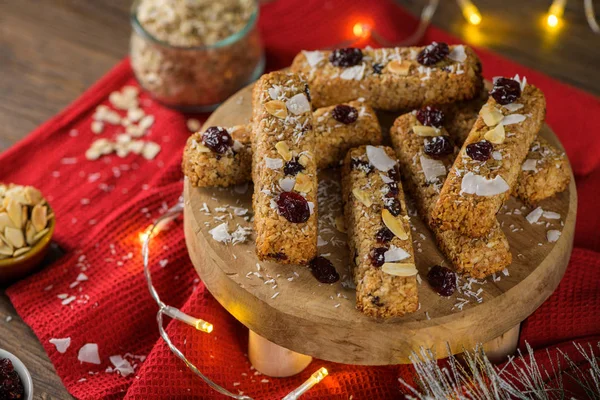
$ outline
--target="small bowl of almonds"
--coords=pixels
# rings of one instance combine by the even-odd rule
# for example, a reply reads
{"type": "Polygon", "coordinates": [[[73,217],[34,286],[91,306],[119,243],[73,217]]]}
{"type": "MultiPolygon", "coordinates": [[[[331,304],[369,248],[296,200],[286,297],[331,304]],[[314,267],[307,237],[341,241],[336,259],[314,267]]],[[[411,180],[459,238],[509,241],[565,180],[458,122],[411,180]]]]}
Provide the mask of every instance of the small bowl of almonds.
{"type": "Polygon", "coordinates": [[[55,227],[55,219],[51,208],[39,190],[34,187],[0,183],[0,286],[24,277],[36,269],[47,253],[55,227]]]}

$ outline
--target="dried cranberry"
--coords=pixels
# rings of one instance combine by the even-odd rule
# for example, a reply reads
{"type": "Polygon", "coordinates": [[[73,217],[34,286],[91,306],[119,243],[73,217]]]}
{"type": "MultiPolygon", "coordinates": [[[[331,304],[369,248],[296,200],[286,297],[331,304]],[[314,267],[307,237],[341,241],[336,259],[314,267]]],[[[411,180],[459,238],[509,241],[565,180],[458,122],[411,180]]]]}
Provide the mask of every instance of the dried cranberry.
{"type": "Polygon", "coordinates": [[[451,296],[456,289],[456,276],[454,272],[447,268],[437,265],[432,267],[428,273],[428,281],[435,291],[442,296],[451,296]]]}
{"type": "Polygon", "coordinates": [[[421,64],[426,66],[430,66],[435,64],[442,60],[449,55],[449,48],[447,44],[442,42],[433,42],[427,46],[419,53],[417,57],[417,61],[421,64]]]}
{"type": "Polygon", "coordinates": [[[276,201],[278,207],[279,213],[292,223],[302,223],[307,221],[310,216],[310,209],[307,200],[299,194],[294,192],[282,192],[279,196],[276,201]]]}
{"type": "Polygon", "coordinates": [[[342,104],[337,106],[332,110],[332,115],[334,119],[342,123],[347,125],[352,123],[356,121],[358,117],[358,110],[351,106],[342,104]]]}
{"type": "Polygon", "coordinates": [[[370,253],[369,257],[373,266],[377,267],[381,267],[385,262],[385,258],[384,254],[388,251],[388,247],[380,247],[376,248],[373,248],[370,253]]]}
{"type": "Polygon", "coordinates": [[[303,166],[298,162],[297,158],[295,158],[285,163],[284,168],[284,174],[294,176],[298,173],[304,170],[304,166],[303,166]]]}
{"type": "Polygon", "coordinates": [[[385,243],[389,242],[394,238],[394,234],[388,228],[384,226],[376,233],[376,239],[378,243],[385,243]]]}
{"type": "Polygon", "coordinates": [[[482,140],[482,141],[470,144],[466,146],[466,152],[468,156],[475,160],[480,161],[487,161],[491,156],[493,151],[493,147],[492,143],[486,140],[482,140]]]}
{"type": "Polygon", "coordinates": [[[386,197],[394,197],[398,195],[399,191],[399,187],[397,182],[392,182],[387,184],[388,186],[388,191],[386,195],[386,197]]]}
{"type": "Polygon", "coordinates": [[[358,64],[362,61],[363,57],[362,50],[355,48],[343,48],[334,50],[330,55],[329,59],[331,63],[335,66],[342,67],[349,67],[354,66],[358,64]]]}
{"type": "Polygon", "coordinates": [[[489,94],[495,99],[498,104],[505,105],[511,103],[518,99],[521,95],[521,88],[520,83],[515,80],[501,77],[496,80],[492,89],[489,94]]]}
{"type": "Polygon", "coordinates": [[[14,368],[10,359],[6,358],[4,359],[0,359],[0,399],[14,400],[19,399],[24,399],[24,387],[20,377],[14,368]]]}
{"type": "Polygon", "coordinates": [[[366,173],[367,174],[371,173],[373,170],[373,166],[368,162],[353,158],[352,160],[351,158],[351,165],[352,169],[358,169],[366,173]]]}
{"type": "Polygon", "coordinates": [[[402,210],[400,201],[397,199],[393,197],[389,198],[384,198],[385,207],[393,216],[397,216],[400,215],[402,210]]]}
{"type": "Polygon", "coordinates": [[[425,106],[427,107],[422,108],[417,111],[416,117],[418,121],[422,124],[426,126],[430,126],[438,128],[441,128],[443,124],[444,116],[443,112],[439,109],[435,107],[429,106],[425,106]]]}
{"type": "Polygon", "coordinates": [[[309,266],[314,277],[320,282],[329,284],[338,281],[340,277],[335,268],[333,264],[326,258],[321,256],[317,256],[310,261],[309,266]]]}
{"type": "Polygon", "coordinates": [[[425,154],[435,159],[442,158],[453,153],[453,149],[454,147],[449,137],[445,136],[437,136],[425,141],[424,150],[425,154]]]}
{"type": "Polygon", "coordinates": [[[382,307],[383,305],[383,303],[381,303],[380,298],[379,296],[375,296],[371,298],[371,303],[376,306],[378,307],[382,307]]]}
{"type": "Polygon", "coordinates": [[[214,152],[220,154],[224,154],[227,150],[233,146],[233,140],[229,133],[224,128],[220,127],[213,126],[208,128],[202,135],[202,141],[204,145],[214,152]]]}
{"type": "Polygon", "coordinates": [[[384,65],[377,63],[372,65],[374,66],[372,67],[374,75],[375,74],[381,74],[384,67],[384,65]]]}
{"type": "Polygon", "coordinates": [[[396,166],[393,168],[392,168],[389,170],[387,172],[388,177],[392,179],[397,182],[401,181],[400,180],[400,175],[396,167],[396,166]]]}

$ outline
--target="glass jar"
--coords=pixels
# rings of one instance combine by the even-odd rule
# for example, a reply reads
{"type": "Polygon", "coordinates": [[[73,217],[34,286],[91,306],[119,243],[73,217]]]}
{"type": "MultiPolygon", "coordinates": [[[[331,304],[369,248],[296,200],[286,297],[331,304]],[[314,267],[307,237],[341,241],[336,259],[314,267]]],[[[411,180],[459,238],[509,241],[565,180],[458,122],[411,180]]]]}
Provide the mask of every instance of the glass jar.
{"type": "Polygon", "coordinates": [[[257,79],[264,70],[264,54],[257,27],[259,8],[256,0],[234,0],[224,1],[202,0],[135,0],[131,14],[132,34],[130,44],[131,65],[139,84],[156,99],[165,105],[185,111],[203,112],[212,110],[241,88],[257,79]],[[239,8],[225,9],[227,3],[235,5],[239,2],[239,8]]]}

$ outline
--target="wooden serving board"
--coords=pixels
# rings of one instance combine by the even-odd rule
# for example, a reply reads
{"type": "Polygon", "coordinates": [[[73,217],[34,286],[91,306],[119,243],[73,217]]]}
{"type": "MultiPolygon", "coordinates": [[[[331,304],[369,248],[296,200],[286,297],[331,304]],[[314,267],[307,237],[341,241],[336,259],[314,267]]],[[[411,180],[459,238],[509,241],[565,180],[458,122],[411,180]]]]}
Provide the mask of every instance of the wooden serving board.
{"type": "MultiPolygon", "coordinates": [[[[433,236],[417,216],[411,217],[417,267],[423,280],[419,287],[420,310],[405,317],[384,321],[369,318],[355,309],[355,293],[348,268],[348,254],[345,235],[335,228],[335,217],[342,214],[339,169],[320,172],[319,231],[325,245],[319,247],[320,255],[327,255],[343,278],[333,285],[320,284],[306,267],[259,262],[255,254],[253,235],[239,244],[223,244],[214,240],[207,231],[227,220],[230,233],[239,226],[250,227],[252,184],[230,188],[192,188],[186,179],[184,218],[186,243],[195,268],[211,293],[232,315],[251,330],[276,344],[296,352],[335,362],[355,364],[378,365],[409,363],[409,355],[421,346],[433,349],[439,357],[447,356],[446,343],[454,354],[489,341],[503,334],[528,317],[555,290],[565,271],[572,250],[577,200],[575,185],[572,180],[568,190],[540,204],[543,209],[560,213],[561,220],[539,219],[544,223],[532,225],[524,218],[531,210],[512,198],[498,217],[509,240],[513,258],[508,274],[470,283],[461,278],[462,290],[448,298],[440,297],[430,288],[425,279],[429,268],[435,264],[448,265],[436,246],[433,236]],[[556,243],[548,243],[545,232],[550,229],[562,230],[562,234],[556,243]],[[243,213],[242,208],[249,211],[243,216],[234,215],[243,213]]],[[[226,127],[249,122],[251,114],[251,88],[247,87],[233,96],[212,114],[204,126],[220,125],[226,127]]],[[[562,147],[553,132],[545,124],[541,135],[557,146],[562,147]]],[[[386,113],[380,119],[385,133],[397,115],[386,113]]]]}

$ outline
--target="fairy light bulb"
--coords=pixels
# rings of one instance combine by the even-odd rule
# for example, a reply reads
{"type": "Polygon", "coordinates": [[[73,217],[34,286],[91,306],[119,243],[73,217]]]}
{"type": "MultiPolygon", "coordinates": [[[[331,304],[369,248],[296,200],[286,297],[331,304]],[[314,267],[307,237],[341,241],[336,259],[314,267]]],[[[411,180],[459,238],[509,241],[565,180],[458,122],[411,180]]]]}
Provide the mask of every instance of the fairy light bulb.
{"type": "Polygon", "coordinates": [[[297,399],[309,390],[314,386],[323,380],[328,375],[328,371],[325,367],[321,367],[321,368],[312,374],[304,383],[284,397],[283,400],[295,400],[297,399]]]}
{"type": "Polygon", "coordinates": [[[473,25],[478,25],[481,23],[482,19],[481,15],[477,7],[469,0],[457,0],[457,2],[460,7],[462,11],[463,15],[468,22],[473,25]]]}
{"type": "Polygon", "coordinates": [[[547,25],[551,28],[554,28],[558,26],[561,19],[564,13],[565,6],[567,0],[554,0],[549,9],[546,21],[547,25]]]}
{"type": "Polygon", "coordinates": [[[355,23],[352,30],[354,35],[358,38],[366,38],[370,36],[371,31],[371,27],[367,24],[360,22],[356,22],[358,23],[355,23]]]}

